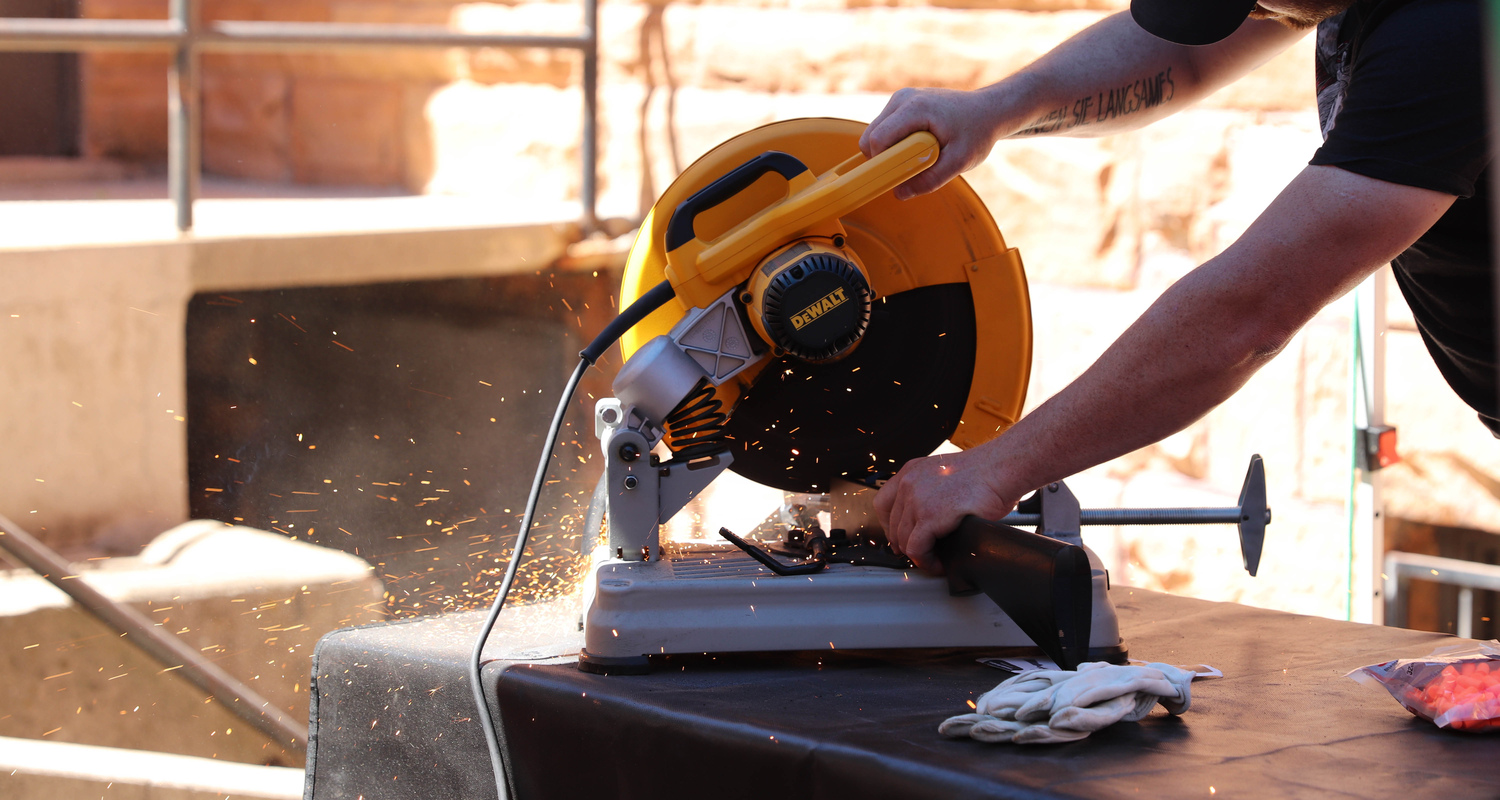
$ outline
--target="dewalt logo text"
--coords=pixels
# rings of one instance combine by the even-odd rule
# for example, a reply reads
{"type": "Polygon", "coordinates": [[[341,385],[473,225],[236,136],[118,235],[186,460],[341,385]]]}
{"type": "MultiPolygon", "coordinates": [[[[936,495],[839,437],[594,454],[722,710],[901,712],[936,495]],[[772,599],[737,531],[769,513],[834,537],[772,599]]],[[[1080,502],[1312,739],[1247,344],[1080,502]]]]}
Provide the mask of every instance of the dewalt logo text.
{"type": "Polygon", "coordinates": [[[811,323],[829,311],[843,304],[847,301],[844,288],[838,288],[828,294],[821,299],[809,305],[791,318],[793,328],[799,330],[811,323]]]}

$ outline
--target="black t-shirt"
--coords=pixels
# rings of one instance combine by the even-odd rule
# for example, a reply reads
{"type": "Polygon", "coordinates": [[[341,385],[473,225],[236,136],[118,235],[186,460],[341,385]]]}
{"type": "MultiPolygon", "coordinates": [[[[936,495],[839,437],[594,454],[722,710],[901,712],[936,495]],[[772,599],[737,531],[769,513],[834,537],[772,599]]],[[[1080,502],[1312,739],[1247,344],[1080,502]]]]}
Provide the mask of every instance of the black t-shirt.
{"type": "Polygon", "coordinates": [[[1325,141],[1309,163],[1335,166],[1364,176],[1455,195],[1460,199],[1418,241],[1393,261],[1393,272],[1430,353],[1447,382],[1495,434],[1500,437],[1500,390],[1497,385],[1494,273],[1492,269],[1489,157],[1483,64],[1483,25],[1477,0],[1360,0],[1339,16],[1320,24],[1317,34],[1318,103],[1325,141]]]}

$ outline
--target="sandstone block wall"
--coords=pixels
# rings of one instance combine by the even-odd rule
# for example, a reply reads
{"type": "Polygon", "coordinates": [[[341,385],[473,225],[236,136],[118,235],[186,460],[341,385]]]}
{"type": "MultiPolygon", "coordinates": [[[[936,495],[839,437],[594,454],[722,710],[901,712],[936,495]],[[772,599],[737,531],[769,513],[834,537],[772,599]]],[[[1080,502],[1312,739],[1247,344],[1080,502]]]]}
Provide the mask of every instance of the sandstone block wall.
{"type": "MultiPolygon", "coordinates": [[[[621,190],[638,182],[641,167],[631,156],[656,145],[642,141],[641,117],[666,100],[674,112],[660,127],[741,128],[765,114],[754,105],[726,119],[718,102],[671,102],[666,95],[701,89],[725,100],[739,96],[887,94],[908,84],[968,88],[997,80],[1124,3],[1113,0],[1009,0],[875,4],[854,0],[770,1],[762,3],[673,4],[605,2],[600,10],[601,74],[609,139],[601,152],[604,180],[621,190]]],[[[204,161],[211,173],[267,180],[426,187],[438,176],[441,190],[490,186],[489,181],[435,175],[435,143],[482,132],[474,146],[497,160],[511,154],[510,140],[560,125],[559,135],[535,136],[517,148],[523,160],[577,157],[579,100],[570,90],[579,84],[582,60],[575,52],[543,49],[407,50],[349,50],[299,54],[215,54],[204,56],[204,161]],[[441,94],[456,89],[475,118],[433,112],[441,94]],[[554,90],[556,109],[537,93],[542,87],[554,90]],[[473,94],[475,87],[501,87],[515,91],[473,94]]],[[[576,2],[467,3],[415,0],[204,0],[203,19],[318,21],[447,25],[470,32],[569,34],[579,31],[582,7],[576,2]]],[[[97,52],[84,58],[84,150],[89,155],[161,162],[166,152],[166,56],[97,52]]],[[[1280,59],[1210,104],[1261,111],[1303,108],[1307,99],[1282,88],[1301,66],[1296,59],[1280,59]]],[[[166,0],[84,0],[81,15],[96,18],[164,18],[166,0]]],[[[690,159],[703,149],[690,139],[676,143],[675,161],[690,159]]],[[[551,189],[576,196],[576,187],[553,179],[551,189]]],[[[512,179],[505,190],[531,188],[512,179]]],[[[861,108],[881,103],[871,96],[861,108]]]]}

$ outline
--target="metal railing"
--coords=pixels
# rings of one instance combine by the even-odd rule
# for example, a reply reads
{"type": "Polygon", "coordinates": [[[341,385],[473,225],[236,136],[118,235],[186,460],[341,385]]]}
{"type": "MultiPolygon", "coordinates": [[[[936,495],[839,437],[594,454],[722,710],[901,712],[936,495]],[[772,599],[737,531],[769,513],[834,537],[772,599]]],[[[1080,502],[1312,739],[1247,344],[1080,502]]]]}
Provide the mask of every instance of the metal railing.
{"type": "Polygon", "coordinates": [[[1418,579],[1459,586],[1458,607],[1455,634],[1463,638],[1473,638],[1473,590],[1500,591],[1500,566],[1449,558],[1396,551],[1391,551],[1385,554],[1384,570],[1386,621],[1405,618],[1402,603],[1401,583],[1403,579],[1418,579]]]}
{"type": "Polygon", "coordinates": [[[0,51],[78,52],[100,50],[168,51],[174,54],[169,66],[168,182],[180,232],[191,231],[201,169],[201,80],[199,56],[202,52],[283,52],[345,48],[546,48],[579,50],[583,56],[582,184],[583,230],[587,233],[595,228],[598,55],[597,0],[583,0],[582,32],[570,36],[481,34],[456,32],[440,26],[340,23],[219,21],[203,24],[196,0],[171,0],[168,20],[0,18],[0,51]]]}

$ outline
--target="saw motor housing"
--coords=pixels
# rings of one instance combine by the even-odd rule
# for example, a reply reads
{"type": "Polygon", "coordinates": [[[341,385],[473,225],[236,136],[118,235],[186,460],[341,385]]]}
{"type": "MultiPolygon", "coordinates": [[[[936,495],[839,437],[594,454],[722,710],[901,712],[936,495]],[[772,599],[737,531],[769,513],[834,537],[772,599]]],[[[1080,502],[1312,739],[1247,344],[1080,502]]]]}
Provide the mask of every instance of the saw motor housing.
{"type": "Polygon", "coordinates": [[[806,237],[777,250],[755,269],[745,290],[739,297],[757,334],[779,354],[787,354],[811,363],[825,363],[845,357],[858,345],[869,326],[873,293],[867,276],[856,255],[846,247],[847,238],[837,233],[824,242],[806,237]]]}

